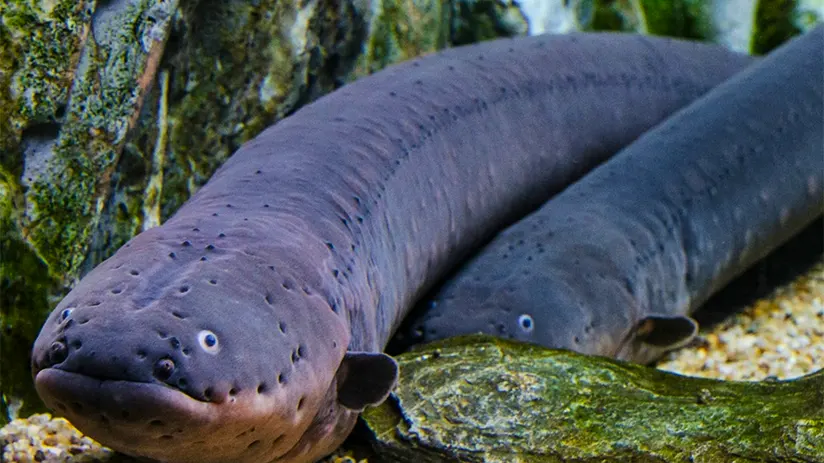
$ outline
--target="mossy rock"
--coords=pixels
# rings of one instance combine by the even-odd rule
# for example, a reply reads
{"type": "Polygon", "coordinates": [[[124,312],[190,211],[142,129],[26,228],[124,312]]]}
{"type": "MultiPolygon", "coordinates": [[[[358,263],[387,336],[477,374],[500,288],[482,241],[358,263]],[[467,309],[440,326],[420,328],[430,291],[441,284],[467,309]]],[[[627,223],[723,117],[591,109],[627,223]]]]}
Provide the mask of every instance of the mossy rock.
{"type": "Polygon", "coordinates": [[[468,462],[682,462],[711,463],[763,461],[778,462],[824,461],[824,408],[822,400],[824,370],[794,381],[734,382],[684,377],[639,365],[481,336],[469,336],[432,344],[399,356],[401,375],[397,389],[386,403],[363,413],[363,419],[371,431],[377,454],[387,461],[417,463],[468,462]]]}

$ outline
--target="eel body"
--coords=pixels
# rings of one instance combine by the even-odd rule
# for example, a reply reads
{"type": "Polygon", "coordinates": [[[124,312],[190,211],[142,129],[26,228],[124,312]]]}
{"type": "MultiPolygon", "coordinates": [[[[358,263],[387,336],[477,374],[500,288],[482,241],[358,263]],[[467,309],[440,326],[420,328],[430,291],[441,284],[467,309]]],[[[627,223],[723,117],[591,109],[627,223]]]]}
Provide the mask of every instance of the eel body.
{"type": "Polygon", "coordinates": [[[360,409],[385,399],[397,379],[397,364],[380,351],[416,299],[477,246],[683,106],[747,66],[752,59],[716,46],[668,39],[609,33],[507,39],[449,50],[399,65],[355,82],[303,108],[241,147],[167,223],[138,235],[82,279],[48,317],[33,348],[32,365],[37,390],[47,404],[93,438],[123,453],[165,461],[196,462],[309,462],[334,450],[349,433],[360,409]]]}
{"type": "Polygon", "coordinates": [[[761,62],[740,73],[650,131],[530,215],[504,231],[456,273],[429,301],[430,309],[410,321],[406,335],[421,342],[467,333],[482,332],[582,352],[647,362],[691,338],[696,326],[688,316],[717,290],[812,221],[824,208],[822,177],[824,173],[824,94],[824,27],[820,27],[775,51],[761,62]]]}

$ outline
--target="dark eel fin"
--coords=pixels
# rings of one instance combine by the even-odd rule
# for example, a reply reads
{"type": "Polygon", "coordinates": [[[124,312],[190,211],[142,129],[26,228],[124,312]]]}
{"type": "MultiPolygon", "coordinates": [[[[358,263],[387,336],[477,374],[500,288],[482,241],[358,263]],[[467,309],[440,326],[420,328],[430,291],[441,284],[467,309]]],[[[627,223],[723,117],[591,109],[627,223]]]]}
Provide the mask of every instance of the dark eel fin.
{"type": "Polygon", "coordinates": [[[396,361],[391,357],[383,353],[363,352],[347,352],[337,372],[338,402],[345,407],[357,411],[362,411],[366,406],[379,404],[385,400],[397,382],[398,374],[398,366],[396,361]]]}
{"type": "Polygon", "coordinates": [[[635,334],[638,341],[658,348],[662,348],[667,350],[674,349],[681,347],[687,344],[694,338],[698,331],[698,323],[693,319],[687,316],[680,315],[674,316],[653,314],[642,319],[636,327],[635,334]]]}

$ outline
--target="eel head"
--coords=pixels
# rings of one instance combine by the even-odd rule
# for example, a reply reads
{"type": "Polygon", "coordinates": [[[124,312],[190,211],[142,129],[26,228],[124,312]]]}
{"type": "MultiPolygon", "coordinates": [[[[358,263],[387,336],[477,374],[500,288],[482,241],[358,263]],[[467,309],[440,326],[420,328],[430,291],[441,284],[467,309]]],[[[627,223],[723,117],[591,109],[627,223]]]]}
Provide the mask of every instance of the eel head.
{"type": "Polygon", "coordinates": [[[312,291],[295,283],[319,281],[311,270],[292,267],[280,272],[254,255],[192,239],[184,242],[160,231],[144,232],[81,280],[48,317],[34,346],[31,364],[37,390],[48,407],[65,416],[85,434],[118,451],[135,456],[174,462],[264,461],[295,462],[314,461],[338,447],[354,425],[359,410],[385,399],[397,379],[397,364],[383,353],[347,352],[350,335],[346,319],[331,308],[322,291],[312,291]]]}

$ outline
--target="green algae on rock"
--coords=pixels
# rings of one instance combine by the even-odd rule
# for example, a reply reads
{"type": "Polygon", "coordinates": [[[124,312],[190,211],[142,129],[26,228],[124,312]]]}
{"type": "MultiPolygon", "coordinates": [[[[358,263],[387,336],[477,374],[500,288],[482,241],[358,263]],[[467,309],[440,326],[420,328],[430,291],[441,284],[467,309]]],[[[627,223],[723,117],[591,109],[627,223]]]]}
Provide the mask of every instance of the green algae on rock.
{"type": "Polygon", "coordinates": [[[4,154],[0,160],[4,174],[19,174],[20,154],[18,147],[24,130],[36,125],[52,122],[58,118],[68,99],[69,86],[81,46],[88,34],[90,1],[69,0],[49,2],[38,2],[30,0],[11,0],[0,4],[0,152],[4,154]]]}
{"type": "Polygon", "coordinates": [[[449,40],[449,3],[436,0],[376,0],[371,2],[370,23],[368,27],[369,34],[363,45],[363,51],[357,61],[355,72],[348,77],[352,79],[373,73],[391,64],[438,50],[446,46],[449,40]]]}
{"type": "Polygon", "coordinates": [[[157,0],[122,4],[117,2],[108,4],[107,14],[95,16],[90,22],[88,37],[85,41],[71,85],[71,97],[66,105],[59,129],[38,141],[37,149],[23,155],[25,168],[21,181],[25,189],[25,212],[20,218],[22,232],[28,243],[47,265],[52,275],[71,279],[76,277],[89,243],[89,235],[97,220],[108,189],[108,183],[127,133],[139,110],[163,48],[171,14],[177,3],[157,0]]]}
{"type": "MultiPolygon", "coordinates": [[[[180,207],[241,144],[308,101],[339,86],[338,68],[330,69],[330,62],[352,62],[353,43],[360,43],[362,36],[346,32],[362,29],[357,16],[345,1],[335,10],[316,0],[306,2],[266,0],[253,4],[244,1],[204,2],[197,7],[184,9],[174,47],[167,51],[164,68],[169,72],[167,139],[160,217],[164,220],[180,207]]],[[[141,163],[155,151],[157,113],[147,114],[135,133],[136,142],[128,147],[130,160],[141,170],[157,169],[141,163]]],[[[145,175],[123,180],[135,184],[134,188],[124,189],[114,203],[133,206],[128,200],[142,201],[142,195],[132,193],[142,191],[146,184],[145,175]]],[[[121,244],[138,231],[116,237],[121,244]]],[[[160,102],[162,95],[157,91],[153,96],[160,102]]]]}
{"type": "Polygon", "coordinates": [[[462,45],[507,36],[524,35],[529,32],[529,25],[521,6],[512,0],[455,0],[452,4],[452,13],[450,41],[453,45],[462,45]]]}
{"type": "Polygon", "coordinates": [[[29,333],[38,327],[40,319],[28,320],[29,307],[45,304],[50,290],[56,282],[39,255],[28,243],[20,228],[27,215],[25,189],[21,178],[24,173],[24,153],[37,141],[52,134],[57,120],[61,118],[68,100],[73,71],[79,57],[79,51],[88,34],[89,2],[75,1],[38,2],[19,0],[0,4],[0,250],[3,254],[0,264],[0,319],[4,332],[4,342],[11,336],[10,327],[22,325],[22,329],[29,333]],[[20,146],[24,139],[24,133],[28,134],[26,146],[20,146]]]}
{"type": "Polygon", "coordinates": [[[689,378],[638,365],[481,336],[468,336],[425,346],[397,357],[402,371],[398,389],[381,407],[366,410],[363,416],[374,437],[377,452],[400,462],[553,462],[648,461],[653,462],[824,461],[824,370],[797,380],[751,383],[689,378]]]}
{"type": "Polygon", "coordinates": [[[791,37],[811,29],[824,19],[824,1],[820,0],[759,0],[758,3],[751,46],[752,53],[765,54],[791,37]]]}
{"type": "Polygon", "coordinates": [[[10,358],[2,371],[3,391],[17,395],[16,388],[31,386],[20,381],[23,352],[17,353],[21,344],[27,349],[48,307],[77,277],[88,250],[91,233],[108,190],[108,184],[128,129],[132,126],[164,45],[170,11],[176,10],[176,1],[109,2],[101,15],[93,14],[94,2],[37,2],[21,1],[4,2],[0,10],[0,40],[2,47],[0,105],[0,189],[3,195],[0,213],[3,259],[0,275],[3,291],[0,323],[3,327],[2,349],[10,358]]]}
{"type": "Polygon", "coordinates": [[[741,26],[749,29],[751,21],[747,17],[747,8],[753,9],[753,2],[712,2],[697,0],[641,0],[629,2],[616,2],[601,0],[596,0],[593,24],[594,29],[606,29],[630,31],[659,35],[673,36],[716,41],[722,42],[734,49],[746,52],[746,46],[728,43],[717,36],[741,26]],[[736,24],[731,23],[726,20],[725,6],[735,6],[736,24]]]}

